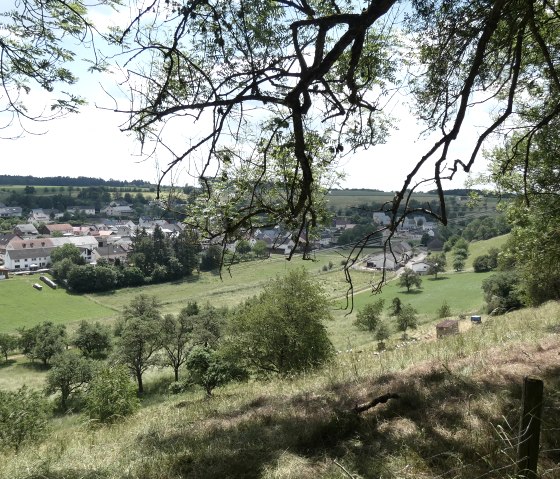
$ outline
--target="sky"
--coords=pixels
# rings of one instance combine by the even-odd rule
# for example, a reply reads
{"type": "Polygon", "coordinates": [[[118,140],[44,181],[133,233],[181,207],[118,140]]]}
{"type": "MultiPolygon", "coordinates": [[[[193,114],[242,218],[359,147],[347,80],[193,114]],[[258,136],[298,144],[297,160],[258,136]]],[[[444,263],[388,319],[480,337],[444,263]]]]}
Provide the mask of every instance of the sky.
{"type": "MultiPolygon", "coordinates": [[[[2,174],[13,175],[89,177],[122,180],[140,179],[155,183],[171,158],[161,151],[157,155],[147,156],[141,154],[139,143],[121,130],[127,118],[111,111],[115,103],[106,91],[124,101],[124,96],[115,88],[107,85],[114,85],[119,76],[93,75],[77,70],[80,81],[75,89],[90,102],[80,112],[49,122],[29,126],[30,131],[16,139],[4,139],[5,132],[0,132],[0,161],[2,174]]],[[[421,129],[405,105],[407,99],[401,96],[394,104],[390,113],[396,120],[397,129],[392,131],[385,144],[378,145],[358,154],[347,156],[341,160],[338,171],[344,173],[344,178],[338,186],[342,188],[359,188],[395,191],[400,189],[406,176],[422,154],[433,144],[434,138],[419,139],[421,129]]],[[[480,125],[488,122],[488,116],[484,113],[469,117],[450,157],[466,159],[480,125]]],[[[165,182],[177,185],[196,184],[197,165],[184,162],[165,182]]],[[[189,142],[189,137],[197,131],[197,123],[177,126],[175,143],[189,142]]],[[[35,91],[28,97],[28,104],[40,107],[49,101],[45,92],[35,91]]],[[[469,175],[459,172],[453,182],[444,184],[444,188],[462,188],[469,175]]],[[[100,16],[94,19],[98,25],[110,23],[108,12],[99,12],[100,16]]],[[[474,174],[486,171],[486,163],[481,157],[475,164],[474,174]]],[[[426,170],[420,172],[419,179],[431,177],[433,172],[426,170]]],[[[421,190],[434,189],[434,184],[426,184],[421,190]]]]}

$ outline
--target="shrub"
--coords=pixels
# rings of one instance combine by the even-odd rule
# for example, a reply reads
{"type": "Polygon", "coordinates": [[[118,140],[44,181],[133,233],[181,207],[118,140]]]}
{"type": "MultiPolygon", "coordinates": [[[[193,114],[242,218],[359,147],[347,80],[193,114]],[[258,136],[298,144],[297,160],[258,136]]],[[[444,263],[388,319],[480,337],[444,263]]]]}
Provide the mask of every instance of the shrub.
{"type": "Polygon", "coordinates": [[[451,311],[450,307],[446,301],[444,301],[440,307],[437,312],[437,317],[439,318],[443,318],[451,316],[451,311]]]}
{"type": "Polygon", "coordinates": [[[60,404],[62,411],[67,411],[68,399],[73,395],[80,391],[88,384],[92,377],[93,369],[92,361],[82,356],[75,351],[65,351],[53,357],[52,364],[52,368],[47,372],[45,393],[50,394],[60,392],[60,404]]]}
{"type": "Polygon", "coordinates": [[[207,395],[211,397],[213,389],[233,381],[247,379],[248,375],[247,371],[230,361],[221,357],[217,352],[207,348],[197,346],[190,353],[186,363],[192,383],[202,386],[205,390],[207,395]]]}
{"type": "Polygon", "coordinates": [[[183,381],[174,381],[168,385],[168,393],[174,395],[179,394],[183,392],[187,389],[187,384],[183,381]]]}
{"type": "Polygon", "coordinates": [[[292,374],[319,367],[333,357],[334,351],[323,321],[330,318],[328,301],[320,286],[313,281],[305,270],[297,269],[269,283],[260,295],[249,300],[237,310],[229,322],[229,345],[232,355],[260,373],[292,374]]]}
{"type": "Polygon", "coordinates": [[[45,435],[48,425],[48,421],[51,414],[51,409],[47,400],[38,392],[30,391],[25,385],[15,392],[0,391],[0,447],[13,448],[17,451],[24,443],[37,441],[45,435]]]}
{"type": "Polygon", "coordinates": [[[384,305],[384,300],[380,298],[377,302],[366,304],[362,309],[358,311],[356,319],[354,323],[358,328],[372,332],[376,329],[380,321],[381,315],[384,305]]]}
{"type": "Polygon", "coordinates": [[[128,371],[125,366],[105,366],[97,371],[92,380],[88,389],[86,397],[86,410],[91,418],[103,422],[111,422],[133,413],[139,408],[139,400],[136,395],[136,386],[131,382],[128,371]]]}

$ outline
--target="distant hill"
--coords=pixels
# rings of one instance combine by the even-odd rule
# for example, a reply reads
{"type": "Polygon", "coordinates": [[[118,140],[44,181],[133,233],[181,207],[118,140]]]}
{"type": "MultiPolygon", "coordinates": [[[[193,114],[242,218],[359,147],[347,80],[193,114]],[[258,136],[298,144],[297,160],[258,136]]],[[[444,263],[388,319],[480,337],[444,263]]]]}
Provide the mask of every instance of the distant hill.
{"type": "Polygon", "coordinates": [[[41,186],[72,186],[77,187],[100,186],[125,187],[128,186],[140,186],[145,187],[150,186],[149,182],[137,179],[129,181],[113,180],[114,179],[106,180],[100,178],[80,177],[74,178],[66,176],[46,177],[23,176],[13,175],[0,175],[0,185],[18,185],[41,186]]]}

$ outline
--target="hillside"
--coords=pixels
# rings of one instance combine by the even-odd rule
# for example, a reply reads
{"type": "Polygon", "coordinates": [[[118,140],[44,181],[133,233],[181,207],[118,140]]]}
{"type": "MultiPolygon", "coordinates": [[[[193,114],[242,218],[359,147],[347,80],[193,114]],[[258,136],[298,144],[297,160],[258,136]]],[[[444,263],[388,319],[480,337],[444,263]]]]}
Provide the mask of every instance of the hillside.
{"type": "Polygon", "coordinates": [[[50,436],[40,446],[23,449],[19,454],[7,454],[0,463],[0,478],[94,479],[139,478],[149,479],[211,478],[396,478],[441,477],[445,478],[512,477],[521,397],[520,385],[524,375],[539,375],[545,382],[544,418],[539,465],[542,479],[560,477],[560,386],[558,362],[560,351],[560,304],[550,302],[538,309],[528,309],[489,319],[457,336],[441,340],[419,340],[377,355],[372,348],[340,353],[332,365],[313,375],[291,379],[233,385],[219,390],[209,400],[197,389],[174,397],[161,393],[161,376],[152,377],[143,409],[133,417],[111,427],[92,427],[78,415],[58,419],[50,436]],[[358,416],[351,408],[388,392],[399,396],[358,416]]]}

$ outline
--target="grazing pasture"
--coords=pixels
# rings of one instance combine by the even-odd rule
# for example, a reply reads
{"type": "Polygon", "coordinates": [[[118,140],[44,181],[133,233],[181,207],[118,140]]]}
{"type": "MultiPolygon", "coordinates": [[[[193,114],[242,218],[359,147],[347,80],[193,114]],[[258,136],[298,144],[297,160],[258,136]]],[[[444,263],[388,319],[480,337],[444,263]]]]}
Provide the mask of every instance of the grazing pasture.
{"type": "Polygon", "coordinates": [[[9,280],[0,280],[0,332],[14,332],[19,328],[24,327],[28,328],[45,321],[50,321],[57,324],[67,324],[76,323],[82,320],[104,320],[113,318],[119,312],[100,301],[83,296],[68,294],[63,288],[51,289],[45,284],[39,281],[39,274],[12,276],[9,280]],[[32,287],[34,283],[39,283],[44,287],[40,291],[32,287]]]}

